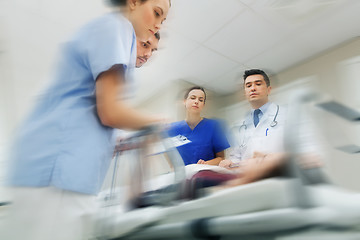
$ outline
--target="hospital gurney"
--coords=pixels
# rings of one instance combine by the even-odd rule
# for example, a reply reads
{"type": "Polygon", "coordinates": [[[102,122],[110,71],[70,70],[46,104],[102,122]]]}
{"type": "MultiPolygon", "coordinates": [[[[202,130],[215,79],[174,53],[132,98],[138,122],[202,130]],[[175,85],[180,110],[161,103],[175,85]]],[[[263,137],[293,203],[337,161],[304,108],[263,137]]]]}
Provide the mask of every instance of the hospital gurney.
{"type": "MultiPolygon", "coordinates": [[[[133,224],[134,228],[120,235],[110,234],[110,238],[117,239],[253,239],[327,239],[334,234],[338,234],[335,239],[360,239],[359,231],[360,223],[360,194],[342,190],[322,180],[321,173],[318,169],[302,170],[295,165],[296,157],[296,142],[289,138],[288,143],[289,152],[293,153],[287,167],[288,177],[268,179],[245,185],[214,192],[208,191],[208,195],[201,198],[190,201],[177,202],[172,205],[154,206],[125,213],[118,217],[119,223],[118,228],[122,227],[123,222],[133,224]],[[146,216],[148,217],[144,224],[135,224],[146,216]],[[306,235],[313,232],[313,235],[306,235]],[[315,180],[315,184],[311,184],[315,180]]],[[[293,128],[287,132],[293,136],[297,136],[293,128]]]]}
{"type": "MultiPolygon", "coordinates": [[[[315,186],[304,186],[296,179],[272,178],[249,184],[218,191],[196,200],[182,202],[172,206],[152,207],[137,210],[123,214],[117,219],[123,224],[118,225],[119,229],[124,226],[123,221],[135,226],[139,223],[139,218],[148,222],[143,225],[138,225],[119,239],[238,239],[240,235],[246,239],[277,239],[276,237],[318,229],[324,230],[328,233],[334,231],[338,234],[339,230],[349,232],[358,231],[360,224],[360,195],[338,189],[330,185],[322,184],[315,186]],[[306,194],[300,200],[298,193],[306,194]]],[[[343,237],[337,239],[348,239],[343,237]]]]}

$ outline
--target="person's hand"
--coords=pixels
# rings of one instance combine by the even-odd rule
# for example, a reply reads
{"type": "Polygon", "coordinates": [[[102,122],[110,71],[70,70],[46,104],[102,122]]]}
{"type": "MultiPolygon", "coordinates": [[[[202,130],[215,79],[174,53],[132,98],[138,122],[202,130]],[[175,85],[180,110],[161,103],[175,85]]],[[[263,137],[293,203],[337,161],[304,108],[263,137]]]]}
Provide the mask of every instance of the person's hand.
{"type": "Polygon", "coordinates": [[[267,155],[261,152],[254,151],[253,156],[253,157],[252,161],[256,161],[256,163],[261,163],[267,155]]]}
{"type": "Polygon", "coordinates": [[[229,168],[230,166],[233,162],[230,160],[225,159],[225,160],[220,161],[219,165],[220,167],[229,168]]]}
{"type": "Polygon", "coordinates": [[[200,159],[197,163],[198,164],[206,164],[208,163],[204,160],[200,159]]]}
{"type": "Polygon", "coordinates": [[[224,183],[225,188],[226,187],[232,187],[236,186],[250,183],[256,181],[263,174],[263,170],[261,168],[262,164],[256,160],[259,158],[252,158],[250,159],[242,160],[241,164],[238,167],[240,171],[238,171],[237,176],[236,178],[228,181],[224,183]]]}
{"type": "Polygon", "coordinates": [[[262,179],[269,175],[273,171],[282,165],[286,161],[288,157],[286,153],[275,153],[265,154],[257,152],[258,153],[254,153],[254,158],[247,159],[241,161],[240,170],[241,170],[236,179],[230,181],[225,184],[227,186],[235,186],[254,182],[262,179]]]}

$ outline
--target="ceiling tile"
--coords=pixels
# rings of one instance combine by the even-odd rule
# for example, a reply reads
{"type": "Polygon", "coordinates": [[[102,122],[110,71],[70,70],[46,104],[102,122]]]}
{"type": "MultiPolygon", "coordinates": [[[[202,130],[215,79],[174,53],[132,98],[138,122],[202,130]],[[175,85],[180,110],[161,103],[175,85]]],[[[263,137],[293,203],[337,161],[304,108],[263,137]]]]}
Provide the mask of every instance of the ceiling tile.
{"type": "MultiPolygon", "coordinates": [[[[314,25],[316,25],[320,22],[322,22],[326,19],[343,11],[340,9],[347,5],[357,8],[347,0],[304,0],[300,1],[294,0],[273,0],[271,1],[253,1],[257,3],[252,6],[252,8],[256,13],[271,23],[283,28],[284,30],[292,33],[297,32],[301,32],[305,29],[310,28],[314,25]]],[[[338,18],[338,20],[342,20],[342,18],[338,18]]]]}
{"type": "Polygon", "coordinates": [[[177,66],[177,71],[182,74],[183,78],[187,80],[195,79],[199,79],[205,82],[211,81],[222,75],[233,68],[238,64],[216,53],[211,50],[204,47],[199,47],[199,48],[182,60],[182,62],[179,62],[177,66]]]}
{"type": "Polygon", "coordinates": [[[252,0],[239,0],[240,2],[247,6],[252,6],[252,5],[256,4],[256,1],[252,0]]]}
{"type": "Polygon", "coordinates": [[[206,83],[205,87],[212,90],[213,91],[218,93],[223,94],[231,93],[238,90],[240,85],[242,82],[242,78],[244,71],[249,68],[243,65],[239,65],[234,68],[221,76],[210,82],[206,83]]]}
{"type": "Polygon", "coordinates": [[[178,0],[172,2],[172,6],[171,19],[169,19],[169,25],[181,33],[198,42],[203,42],[217,31],[226,23],[236,16],[240,12],[244,9],[243,5],[237,0],[228,0],[224,1],[214,0],[178,0]]]}
{"type": "Polygon", "coordinates": [[[251,68],[258,68],[266,70],[272,73],[276,73],[281,71],[307,58],[314,53],[313,51],[305,47],[303,43],[298,40],[298,34],[291,37],[285,38],[282,41],[261,53],[250,60],[244,63],[251,68]]]}
{"type": "Polygon", "coordinates": [[[329,48],[337,45],[345,41],[353,38],[359,36],[360,30],[360,16],[359,12],[360,6],[360,1],[353,1],[346,5],[338,8],[337,11],[324,17],[320,20],[305,29],[303,29],[301,33],[298,37],[305,45],[315,53],[313,54],[319,53],[329,48]]]}
{"type": "Polygon", "coordinates": [[[227,56],[232,59],[233,59],[239,63],[242,63],[256,55],[257,55],[281,40],[282,37],[288,33],[279,30],[276,26],[268,24],[267,22],[249,10],[247,10],[241,14],[207,41],[204,44],[208,47],[227,56]]]}
{"type": "Polygon", "coordinates": [[[154,52],[149,64],[145,65],[146,67],[149,66],[153,67],[155,65],[160,65],[168,67],[169,65],[173,66],[184,59],[187,55],[191,54],[194,50],[198,48],[200,45],[194,41],[187,38],[175,32],[168,34],[167,31],[165,36],[161,35],[161,39],[160,39],[158,47],[158,51],[154,52]]]}

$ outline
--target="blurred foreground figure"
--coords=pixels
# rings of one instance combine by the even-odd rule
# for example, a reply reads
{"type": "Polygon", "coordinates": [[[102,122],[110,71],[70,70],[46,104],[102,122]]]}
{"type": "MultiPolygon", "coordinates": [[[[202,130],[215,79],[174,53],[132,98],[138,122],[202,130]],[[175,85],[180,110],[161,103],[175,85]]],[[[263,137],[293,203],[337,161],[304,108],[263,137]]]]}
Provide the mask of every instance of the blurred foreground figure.
{"type": "Polygon", "coordinates": [[[113,128],[138,129],[158,121],[158,118],[144,115],[127,106],[122,97],[127,82],[131,80],[130,76],[136,64],[136,38],[146,43],[160,28],[162,23],[166,18],[170,5],[170,0],[125,0],[112,2],[122,6],[121,11],[108,14],[93,21],[81,28],[69,42],[64,45],[53,84],[42,97],[36,107],[19,132],[13,151],[9,176],[9,184],[12,188],[13,198],[12,208],[5,227],[6,231],[2,231],[0,239],[29,239],[33,240],[48,239],[70,240],[87,239],[91,230],[91,216],[96,209],[95,197],[101,187],[110,162],[114,147],[113,128]]]}

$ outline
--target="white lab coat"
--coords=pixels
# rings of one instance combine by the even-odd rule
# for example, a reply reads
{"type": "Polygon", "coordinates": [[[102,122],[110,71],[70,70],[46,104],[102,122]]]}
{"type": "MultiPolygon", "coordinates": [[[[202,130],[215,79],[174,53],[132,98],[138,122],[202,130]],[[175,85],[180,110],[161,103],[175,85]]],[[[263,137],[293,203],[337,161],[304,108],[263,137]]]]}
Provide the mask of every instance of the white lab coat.
{"type": "Polygon", "coordinates": [[[236,124],[232,129],[233,144],[234,148],[230,152],[230,160],[237,162],[244,159],[252,158],[255,151],[267,154],[267,153],[284,152],[284,128],[287,112],[285,106],[279,106],[278,114],[276,118],[277,124],[276,126],[272,127],[271,126],[277,111],[277,104],[271,103],[270,104],[267,110],[261,118],[256,128],[254,127],[253,118],[250,111],[244,119],[236,124]]]}

